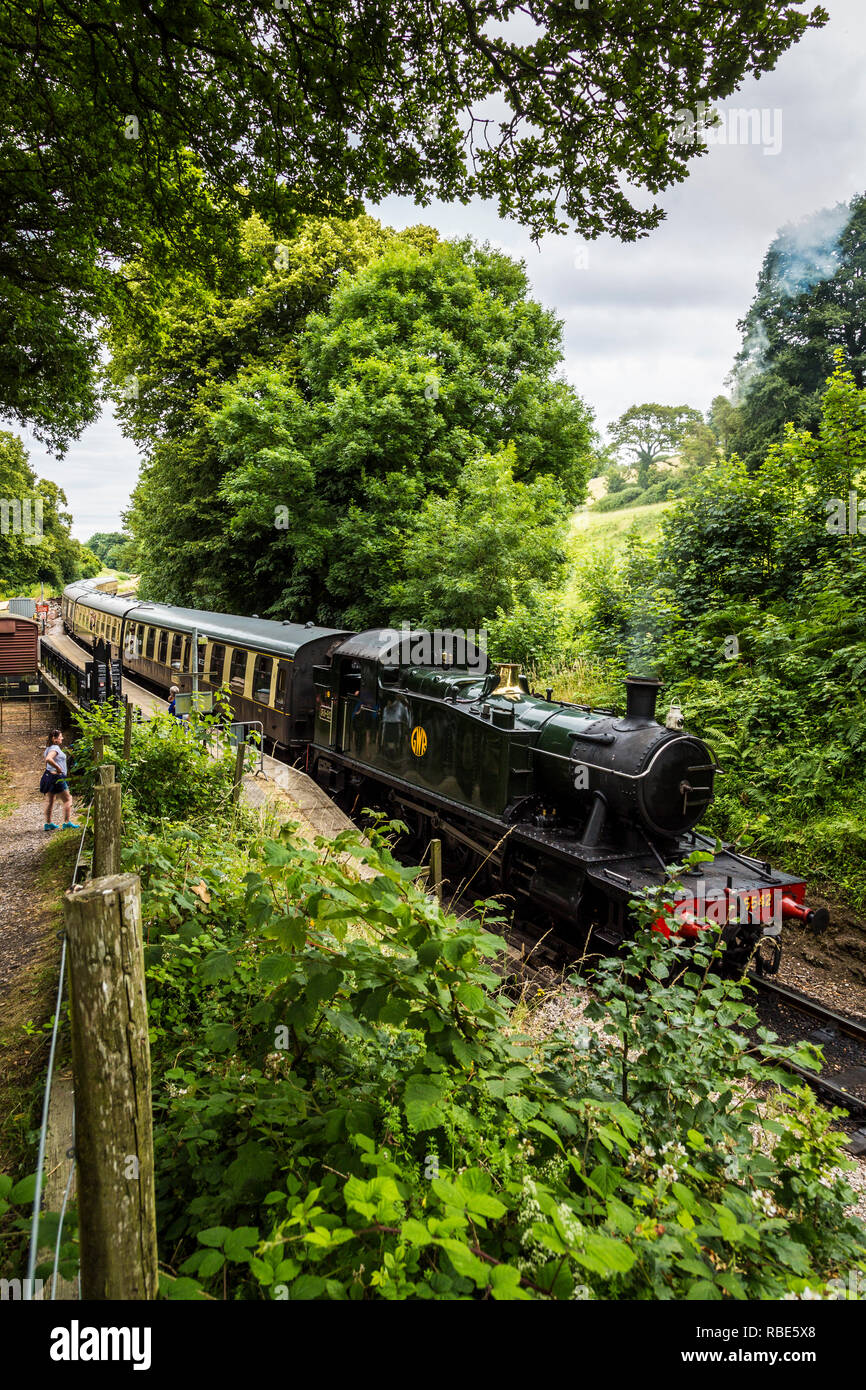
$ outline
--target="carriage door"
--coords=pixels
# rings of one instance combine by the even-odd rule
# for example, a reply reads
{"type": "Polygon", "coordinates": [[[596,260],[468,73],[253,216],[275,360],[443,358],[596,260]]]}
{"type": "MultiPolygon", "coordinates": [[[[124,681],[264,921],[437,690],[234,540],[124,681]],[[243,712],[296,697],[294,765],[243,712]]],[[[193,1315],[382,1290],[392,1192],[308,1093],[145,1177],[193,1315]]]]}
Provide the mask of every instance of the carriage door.
{"type": "Polygon", "coordinates": [[[336,732],[335,747],[348,753],[352,752],[354,721],[360,708],[362,676],[360,661],[348,659],[341,664],[339,691],[339,721],[336,732]]]}

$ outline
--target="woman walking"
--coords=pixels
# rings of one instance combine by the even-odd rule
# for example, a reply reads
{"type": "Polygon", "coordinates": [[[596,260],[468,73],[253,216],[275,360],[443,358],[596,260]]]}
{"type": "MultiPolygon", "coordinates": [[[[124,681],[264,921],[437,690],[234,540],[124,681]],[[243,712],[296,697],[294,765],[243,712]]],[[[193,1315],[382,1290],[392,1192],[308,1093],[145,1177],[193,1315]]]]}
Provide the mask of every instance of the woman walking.
{"type": "Polygon", "coordinates": [[[64,737],[61,729],[52,729],[49,736],[49,743],[44,752],[45,768],[40,784],[40,790],[47,794],[44,830],[49,831],[61,828],[51,820],[55,798],[60,797],[64,813],[63,828],[80,829],[79,825],[71,821],[72,800],[67,781],[67,756],[62,746],[64,737]]]}

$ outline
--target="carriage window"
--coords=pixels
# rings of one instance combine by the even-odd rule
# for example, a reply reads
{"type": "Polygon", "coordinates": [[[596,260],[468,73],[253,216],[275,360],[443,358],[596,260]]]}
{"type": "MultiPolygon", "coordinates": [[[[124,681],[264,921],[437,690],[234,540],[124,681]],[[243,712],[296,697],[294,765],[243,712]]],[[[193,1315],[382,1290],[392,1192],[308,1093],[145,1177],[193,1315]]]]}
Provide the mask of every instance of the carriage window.
{"type": "Polygon", "coordinates": [[[181,657],[183,641],[181,634],[174,634],[172,638],[171,653],[171,665],[174,670],[181,671],[181,657]]]}
{"type": "Polygon", "coordinates": [[[218,686],[222,684],[223,678],[226,648],[224,644],[214,644],[211,649],[208,679],[211,685],[218,686]]]}
{"type": "Polygon", "coordinates": [[[277,680],[275,699],[275,704],[277,708],[282,710],[285,704],[285,700],[289,682],[289,675],[290,667],[284,662],[280,662],[278,667],[277,680]]]}
{"type": "Polygon", "coordinates": [[[246,678],[247,658],[247,652],[235,648],[232,653],[230,671],[230,683],[232,690],[236,693],[243,693],[246,678]]]}
{"type": "Polygon", "coordinates": [[[155,631],[152,627],[147,630],[145,653],[146,658],[151,659],[153,658],[155,635],[155,631]]]}
{"type": "Polygon", "coordinates": [[[162,665],[165,665],[167,661],[168,635],[167,631],[162,631],[159,640],[157,662],[162,665]]]}
{"type": "Polygon", "coordinates": [[[273,658],[257,654],[255,661],[253,680],[253,696],[256,701],[266,704],[270,704],[270,693],[273,664],[273,658]]]}

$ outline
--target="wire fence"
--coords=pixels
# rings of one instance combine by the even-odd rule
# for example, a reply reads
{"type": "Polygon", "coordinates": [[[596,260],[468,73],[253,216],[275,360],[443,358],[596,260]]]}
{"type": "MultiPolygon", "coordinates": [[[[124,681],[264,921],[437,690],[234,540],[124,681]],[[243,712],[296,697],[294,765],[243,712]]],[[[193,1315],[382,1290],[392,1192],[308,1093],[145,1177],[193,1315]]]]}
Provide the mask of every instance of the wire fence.
{"type": "MultiPolygon", "coordinates": [[[[33,1206],[31,1221],[27,1274],[23,1289],[24,1300],[32,1300],[35,1283],[35,1272],[39,1246],[39,1230],[45,1156],[52,1085],[54,1074],[59,1029],[66,977],[67,944],[65,929],[61,934],[61,953],[59,977],[50,1046],[45,1093],[43,1099],[33,1206]]],[[[55,1298],[63,1226],[74,1170],[74,1165],[70,1170],[63,1199],[53,1253],[53,1271],[50,1295],[50,1301],[55,1298]]],[[[92,803],[87,809],[86,818],[79,843],[71,884],[73,889],[77,881],[83,847],[89,825],[92,803]]],[[[74,1153],[74,1096],[72,1121],[74,1153]]]]}

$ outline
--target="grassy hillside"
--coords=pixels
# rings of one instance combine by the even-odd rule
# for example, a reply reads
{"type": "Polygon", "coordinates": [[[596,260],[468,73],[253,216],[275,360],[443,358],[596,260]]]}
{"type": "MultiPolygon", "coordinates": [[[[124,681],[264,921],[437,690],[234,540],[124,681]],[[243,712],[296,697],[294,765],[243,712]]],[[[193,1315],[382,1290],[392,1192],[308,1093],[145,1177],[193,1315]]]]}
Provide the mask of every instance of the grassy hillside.
{"type": "Polygon", "coordinates": [[[654,538],[658,533],[662,518],[672,502],[662,502],[646,505],[629,507],[611,512],[593,512],[582,506],[575,512],[568,540],[568,549],[571,565],[565,588],[565,598],[568,609],[579,619],[580,603],[576,593],[576,583],[579,570],[597,552],[606,552],[615,558],[625,549],[627,537],[634,530],[641,538],[654,538]]]}

